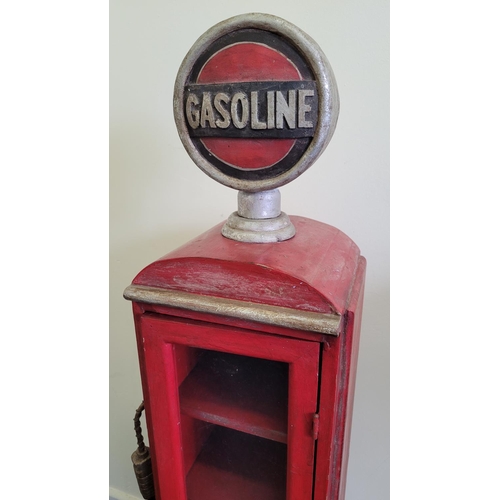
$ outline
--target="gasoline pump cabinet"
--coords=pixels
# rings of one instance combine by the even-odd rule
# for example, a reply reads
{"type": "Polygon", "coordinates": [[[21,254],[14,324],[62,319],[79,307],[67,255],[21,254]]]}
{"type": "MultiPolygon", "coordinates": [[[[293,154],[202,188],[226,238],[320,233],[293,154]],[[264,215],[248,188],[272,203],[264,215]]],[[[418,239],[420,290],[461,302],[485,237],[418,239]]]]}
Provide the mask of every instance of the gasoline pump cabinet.
{"type": "Polygon", "coordinates": [[[311,166],[330,141],[337,121],[339,105],[336,83],[327,59],[313,40],[295,26],[279,18],[263,14],[245,14],[220,23],[201,36],[183,60],[174,88],[174,115],[182,143],[197,166],[216,181],[238,191],[238,209],[224,222],[141,270],[123,295],[132,301],[156,500],[339,500],[344,498],[366,263],[355,243],[338,229],[304,217],[290,216],[281,211],[279,187],[293,180],[311,166]]]}

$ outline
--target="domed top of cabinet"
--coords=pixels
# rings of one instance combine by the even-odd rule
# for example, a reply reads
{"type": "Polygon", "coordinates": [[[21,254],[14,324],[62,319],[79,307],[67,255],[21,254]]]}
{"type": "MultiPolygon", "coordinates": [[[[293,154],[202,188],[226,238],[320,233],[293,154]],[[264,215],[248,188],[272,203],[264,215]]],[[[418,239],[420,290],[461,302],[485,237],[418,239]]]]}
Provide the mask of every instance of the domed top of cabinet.
{"type": "Polygon", "coordinates": [[[357,269],[362,260],[359,249],[351,239],[338,229],[323,223],[302,217],[290,216],[297,230],[297,234],[289,240],[270,244],[248,244],[228,239],[221,235],[220,224],[149,265],[138,274],[133,281],[133,285],[176,291],[211,297],[216,297],[272,306],[284,307],[306,312],[343,314],[347,308],[357,269]]]}

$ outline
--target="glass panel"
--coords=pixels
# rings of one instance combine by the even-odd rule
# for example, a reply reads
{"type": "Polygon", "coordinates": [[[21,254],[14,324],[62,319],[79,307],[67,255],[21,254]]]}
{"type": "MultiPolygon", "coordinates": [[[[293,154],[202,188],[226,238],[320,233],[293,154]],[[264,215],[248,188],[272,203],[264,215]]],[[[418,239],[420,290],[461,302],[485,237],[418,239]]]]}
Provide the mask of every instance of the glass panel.
{"type": "Polygon", "coordinates": [[[188,500],[286,500],[288,381],[288,364],[244,356],[186,347],[176,345],[177,370],[182,421],[183,447],[187,486],[188,500]]]}

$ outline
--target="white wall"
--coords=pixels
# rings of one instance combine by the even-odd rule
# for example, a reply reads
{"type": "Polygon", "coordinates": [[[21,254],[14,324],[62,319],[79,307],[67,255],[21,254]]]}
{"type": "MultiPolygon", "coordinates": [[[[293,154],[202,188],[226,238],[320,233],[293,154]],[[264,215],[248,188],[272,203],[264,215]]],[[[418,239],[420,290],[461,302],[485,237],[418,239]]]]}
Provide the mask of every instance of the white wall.
{"type": "Polygon", "coordinates": [[[365,302],[356,391],[346,500],[386,500],[389,495],[389,0],[372,0],[287,2],[283,0],[191,1],[187,2],[111,0],[110,8],[110,487],[140,497],[129,457],[135,448],[132,417],[142,398],[130,303],[122,299],[122,292],[138,272],[149,263],[226,218],[236,207],[236,192],[211,180],[192,163],[178,138],[172,114],[172,92],[176,73],[183,58],[198,36],[220,20],[246,12],[265,12],[280,16],[295,24],[315,39],[331,62],[339,89],[341,108],[337,129],[329,146],[318,162],[293,183],[281,188],[283,210],[289,214],[306,216],[339,227],[357,243],[368,262],[365,302]]]}

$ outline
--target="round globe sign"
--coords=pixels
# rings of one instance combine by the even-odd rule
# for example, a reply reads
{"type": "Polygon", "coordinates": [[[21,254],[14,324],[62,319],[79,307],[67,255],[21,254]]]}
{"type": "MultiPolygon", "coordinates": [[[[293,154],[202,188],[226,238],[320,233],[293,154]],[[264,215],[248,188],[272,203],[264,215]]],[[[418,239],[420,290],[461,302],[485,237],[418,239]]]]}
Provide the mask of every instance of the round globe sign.
{"type": "Polygon", "coordinates": [[[326,57],[314,41],[297,27],[280,18],[264,14],[246,14],[229,19],[214,26],[198,39],[182,63],[175,83],[174,100],[174,116],[181,140],[191,158],[204,172],[222,184],[242,191],[253,192],[273,189],[288,183],[310,167],[327,145],[334,131],[339,111],[338,93],[334,76],[326,57]]]}

